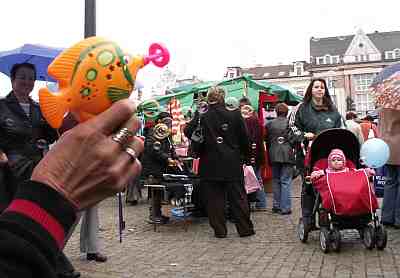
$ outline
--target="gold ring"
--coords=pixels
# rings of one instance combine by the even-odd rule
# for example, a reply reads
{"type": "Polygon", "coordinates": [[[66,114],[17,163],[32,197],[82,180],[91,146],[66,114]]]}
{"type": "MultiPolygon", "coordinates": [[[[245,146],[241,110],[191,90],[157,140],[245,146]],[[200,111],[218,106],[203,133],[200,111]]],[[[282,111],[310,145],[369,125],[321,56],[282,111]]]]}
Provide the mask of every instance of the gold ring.
{"type": "Polygon", "coordinates": [[[136,151],[133,149],[129,147],[126,147],[124,150],[130,157],[132,161],[132,162],[136,161],[137,157],[136,151]]]}
{"type": "Polygon", "coordinates": [[[135,134],[128,129],[129,128],[123,128],[121,129],[111,137],[112,140],[116,142],[122,146],[124,146],[134,135],[135,134]]]}

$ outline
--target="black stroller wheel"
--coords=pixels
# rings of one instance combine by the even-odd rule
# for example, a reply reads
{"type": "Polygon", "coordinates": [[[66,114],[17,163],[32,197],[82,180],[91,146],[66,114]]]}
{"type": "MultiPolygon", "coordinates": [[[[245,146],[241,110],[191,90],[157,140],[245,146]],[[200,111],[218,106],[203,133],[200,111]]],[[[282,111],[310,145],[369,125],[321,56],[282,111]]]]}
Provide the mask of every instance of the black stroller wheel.
{"type": "Polygon", "coordinates": [[[330,233],[328,229],[323,227],[320,231],[320,238],[319,236],[320,242],[320,247],[323,252],[324,253],[328,253],[330,248],[330,233]]]}
{"type": "Polygon", "coordinates": [[[340,230],[337,228],[333,228],[333,230],[331,230],[330,236],[331,242],[331,246],[333,251],[338,252],[340,251],[341,245],[341,237],[340,230]]]}
{"type": "Polygon", "coordinates": [[[363,230],[363,243],[366,248],[370,250],[374,248],[375,244],[375,231],[373,226],[371,225],[367,225],[363,230]]]}
{"type": "Polygon", "coordinates": [[[306,243],[308,239],[308,231],[306,229],[302,218],[300,218],[299,221],[297,229],[297,233],[299,238],[302,243],[306,243]]]}
{"type": "Polygon", "coordinates": [[[380,225],[377,226],[375,232],[376,246],[378,250],[383,250],[387,245],[387,232],[384,227],[384,226],[380,224],[380,225]]]}

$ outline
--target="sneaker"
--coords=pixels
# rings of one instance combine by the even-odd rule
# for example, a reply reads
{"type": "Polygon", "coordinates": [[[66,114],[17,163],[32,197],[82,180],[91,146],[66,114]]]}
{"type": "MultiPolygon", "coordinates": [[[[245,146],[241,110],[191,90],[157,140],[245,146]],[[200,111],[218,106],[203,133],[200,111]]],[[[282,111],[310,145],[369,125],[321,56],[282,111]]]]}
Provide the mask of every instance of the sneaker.
{"type": "Polygon", "coordinates": [[[149,222],[153,224],[167,224],[169,222],[170,218],[166,216],[162,215],[159,217],[154,217],[150,216],[149,218],[149,222]]]}
{"type": "Polygon", "coordinates": [[[255,235],[255,231],[253,230],[250,231],[246,233],[242,234],[238,235],[241,237],[247,237],[255,235]]]}
{"type": "Polygon", "coordinates": [[[106,255],[99,253],[87,253],[87,260],[89,261],[93,261],[93,260],[97,262],[106,262],[108,258],[107,257],[106,255]]]}
{"type": "Polygon", "coordinates": [[[284,215],[289,215],[293,212],[290,210],[286,211],[281,211],[281,213],[279,214],[284,215]]]}
{"type": "Polygon", "coordinates": [[[57,278],[77,278],[81,277],[81,276],[80,272],[78,272],[74,270],[72,271],[59,273],[57,274],[57,278]]]}
{"type": "Polygon", "coordinates": [[[393,228],[396,229],[400,229],[400,224],[393,224],[393,228]]]}
{"type": "Polygon", "coordinates": [[[215,234],[215,237],[218,238],[225,238],[228,236],[225,234],[215,234]]]}
{"type": "Polygon", "coordinates": [[[267,211],[267,208],[263,207],[257,207],[253,210],[256,211],[267,211]]]}
{"type": "Polygon", "coordinates": [[[131,200],[133,201],[128,201],[128,203],[130,206],[134,206],[138,205],[138,200],[131,200]]]}
{"type": "Polygon", "coordinates": [[[273,207],[272,210],[273,213],[279,213],[282,211],[280,210],[282,209],[273,207]]]}

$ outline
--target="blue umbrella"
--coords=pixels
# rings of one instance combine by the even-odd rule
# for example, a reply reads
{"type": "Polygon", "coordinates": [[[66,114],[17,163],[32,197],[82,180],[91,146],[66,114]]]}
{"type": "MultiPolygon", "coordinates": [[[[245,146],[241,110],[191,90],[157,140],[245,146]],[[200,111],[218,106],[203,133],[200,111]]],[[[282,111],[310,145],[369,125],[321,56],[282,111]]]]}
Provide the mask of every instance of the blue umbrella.
{"type": "Polygon", "coordinates": [[[10,77],[10,71],[14,64],[21,63],[30,63],[35,65],[36,69],[37,75],[36,79],[38,80],[55,82],[55,80],[50,77],[47,72],[47,68],[50,63],[64,50],[60,48],[54,48],[41,45],[26,44],[14,50],[4,51],[0,52],[0,71],[10,77]]]}

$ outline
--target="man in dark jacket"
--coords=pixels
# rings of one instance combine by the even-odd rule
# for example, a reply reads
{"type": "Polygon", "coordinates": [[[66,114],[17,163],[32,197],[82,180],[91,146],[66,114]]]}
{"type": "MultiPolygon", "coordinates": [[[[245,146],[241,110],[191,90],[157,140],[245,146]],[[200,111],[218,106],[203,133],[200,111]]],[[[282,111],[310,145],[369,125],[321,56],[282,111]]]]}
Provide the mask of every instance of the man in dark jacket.
{"type": "MultiPolygon", "coordinates": [[[[199,173],[201,182],[201,186],[205,188],[207,199],[207,207],[210,225],[214,230],[215,236],[219,238],[226,238],[227,232],[225,215],[226,197],[228,197],[230,206],[238,233],[241,237],[248,236],[255,234],[251,220],[247,198],[243,182],[243,159],[249,157],[249,140],[244,121],[239,110],[229,111],[225,108],[224,101],[224,97],[225,93],[223,89],[218,87],[211,87],[207,93],[208,111],[201,115],[201,119],[200,123],[203,130],[204,138],[204,144],[200,152],[200,158],[199,173]]],[[[185,129],[185,134],[190,138],[198,122],[198,112],[194,118],[185,129]]]]}
{"type": "MultiPolygon", "coordinates": [[[[166,173],[169,166],[179,165],[178,158],[173,147],[170,136],[172,122],[171,115],[165,112],[161,112],[158,117],[156,126],[151,130],[145,139],[145,147],[142,160],[143,169],[142,174],[145,180],[145,184],[161,184],[162,180],[162,176],[166,173]],[[165,124],[163,126],[158,124],[165,124]],[[167,130],[163,128],[169,128],[167,130]]],[[[153,190],[152,205],[150,208],[150,221],[156,223],[167,223],[169,219],[161,213],[161,208],[162,190],[153,190]]]]}
{"type": "Polygon", "coordinates": [[[288,140],[288,120],[287,118],[288,110],[287,104],[281,103],[276,106],[277,118],[267,123],[266,127],[267,133],[266,142],[269,153],[269,162],[271,163],[272,171],[273,199],[273,206],[272,210],[274,213],[289,214],[291,213],[291,190],[293,170],[295,162],[295,157],[293,149],[288,140]]]}

